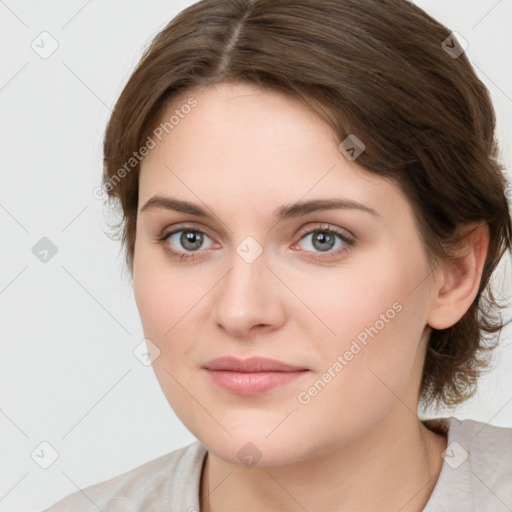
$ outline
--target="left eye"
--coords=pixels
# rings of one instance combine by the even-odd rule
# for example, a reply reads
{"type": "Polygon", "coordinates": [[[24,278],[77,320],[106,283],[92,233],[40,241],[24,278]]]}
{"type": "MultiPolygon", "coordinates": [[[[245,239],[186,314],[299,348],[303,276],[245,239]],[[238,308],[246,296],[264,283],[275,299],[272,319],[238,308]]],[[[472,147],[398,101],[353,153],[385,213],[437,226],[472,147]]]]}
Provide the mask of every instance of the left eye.
{"type": "Polygon", "coordinates": [[[336,252],[336,249],[342,249],[353,244],[353,240],[341,232],[338,231],[331,228],[325,228],[323,229],[318,229],[309,231],[302,236],[300,241],[306,240],[310,238],[309,244],[312,249],[306,248],[305,251],[312,252],[318,251],[324,253],[333,249],[335,250],[331,252],[336,252]],[[337,240],[339,245],[335,248],[337,240]]]}

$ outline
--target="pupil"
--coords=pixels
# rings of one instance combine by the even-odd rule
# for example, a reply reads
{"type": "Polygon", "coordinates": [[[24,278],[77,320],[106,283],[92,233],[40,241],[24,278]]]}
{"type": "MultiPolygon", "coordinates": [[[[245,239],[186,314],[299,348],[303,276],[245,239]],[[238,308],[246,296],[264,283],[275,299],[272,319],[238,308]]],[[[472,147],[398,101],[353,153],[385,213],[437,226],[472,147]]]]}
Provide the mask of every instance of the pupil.
{"type": "Polygon", "coordinates": [[[314,244],[316,249],[323,251],[326,251],[332,248],[334,239],[333,235],[326,233],[319,233],[317,237],[314,238],[314,242],[319,241],[320,241],[320,245],[318,247],[314,244]]]}
{"type": "Polygon", "coordinates": [[[202,243],[202,236],[200,233],[188,232],[184,232],[181,238],[181,242],[184,247],[190,250],[199,249],[202,243]],[[191,246],[187,245],[191,243],[191,246]]]}

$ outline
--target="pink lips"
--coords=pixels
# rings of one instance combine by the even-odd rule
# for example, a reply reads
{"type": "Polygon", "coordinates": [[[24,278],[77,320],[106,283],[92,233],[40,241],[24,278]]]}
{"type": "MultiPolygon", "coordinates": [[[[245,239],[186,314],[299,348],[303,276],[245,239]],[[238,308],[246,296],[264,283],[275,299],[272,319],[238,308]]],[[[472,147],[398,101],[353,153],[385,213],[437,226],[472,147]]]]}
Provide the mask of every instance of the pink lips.
{"type": "Polygon", "coordinates": [[[304,375],[308,370],[307,368],[288,365],[282,362],[266,358],[256,357],[242,360],[229,356],[224,356],[205,363],[204,368],[213,382],[222,388],[235,394],[248,395],[256,395],[286,384],[304,375]]]}

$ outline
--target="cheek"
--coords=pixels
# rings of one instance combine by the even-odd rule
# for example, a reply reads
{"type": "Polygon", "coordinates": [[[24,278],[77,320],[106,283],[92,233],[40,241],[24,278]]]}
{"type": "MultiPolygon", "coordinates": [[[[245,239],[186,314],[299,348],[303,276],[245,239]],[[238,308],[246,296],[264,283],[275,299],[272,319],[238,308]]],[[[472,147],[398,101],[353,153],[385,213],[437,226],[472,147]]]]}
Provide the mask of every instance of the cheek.
{"type": "MultiPolygon", "coordinates": [[[[331,368],[341,355],[342,370],[339,364],[330,371],[336,373],[336,380],[341,391],[349,393],[353,398],[368,399],[377,388],[383,388],[387,384],[393,391],[403,389],[417,370],[417,356],[426,319],[427,297],[423,281],[428,272],[422,253],[410,249],[407,259],[395,252],[381,255],[380,266],[366,263],[341,274],[339,279],[330,282],[328,287],[318,285],[309,287],[308,304],[329,327],[331,332],[325,331],[319,344],[317,335],[314,350],[321,353],[325,370],[331,368]]],[[[312,323],[307,331],[312,332],[312,323]]]]}
{"type": "Polygon", "coordinates": [[[346,434],[360,432],[379,422],[395,405],[403,403],[413,411],[415,395],[421,375],[421,367],[418,363],[418,347],[423,328],[418,312],[421,308],[415,295],[403,296],[409,293],[396,286],[388,286],[368,296],[362,295],[355,296],[340,309],[338,321],[335,325],[337,336],[325,337],[332,341],[321,346],[323,364],[313,378],[300,389],[296,399],[306,427],[311,429],[311,436],[318,432],[317,418],[322,417],[324,428],[335,438],[341,430],[346,434]]]}
{"type": "Polygon", "coordinates": [[[160,256],[141,249],[134,260],[134,293],[145,336],[158,347],[159,355],[152,363],[155,374],[166,397],[173,409],[180,411],[180,416],[188,416],[190,405],[190,395],[185,391],[194,389],[197,369],[197,365],[200,361],[196,339],[209,339],[204,333],[204,327],[208,325],[208,318],[211,313],[211,308],[205,306],[208,300],[208,291],[215,285],[215,279],[208,278],[207,272],[190,273],[182,271],[178,267],[172,268],[167,261],[160,263],[160,256]]]}
{"type": "Polygon", "coordinates": [[[152,361],[152,366],[163,392],[172,408],[180,413],[180,418],[195,435],[194,425],[200,421],[194,421],[195,414],[199,414],[195,409],[190,407],[190,396],[186,390],[193,389],[195,374],[187,369],[193,359],[190,355],[191,345],[186,340],[197,334],[196,323],[189,321],[194,312],[192,308],[200,298],[199,292],[190,282],[177,272],[170,272],[156,263],[153,254],[153,261],[150,254],[143,255],[144,250],[139,250],[134,260],[134,295],[141,320],[145,337],[151,340],[158,347],[159,355],[152,361]]]}
{"type": "Polygon", "coordinates": [[[186,314],[199,299],[198,291],[190,279],[178,271],[170,272],[168,263],[162,255],[160,248],[147,245],[143,247],[136,245],[134,259],[134,269],[133,276],[134,296],[144,329],[147,338],[155,338],[155,342],[160,345],[164,340],[171,339],[175,330],[186,324],[186,314]]]}
{"type": "Polygon", "coordinates": [[[295,311],[296,319],[302,322],[301,327],[306,332],[312,333],[315,326],[315,349],[329,353],[349,348],[352,341],[356,339],[364,346],[364,342],[376,341],[372,344],[377,346],[377,340],[382,340],[379,345],[389,345],[392,338],[392,345],[397,347],[401,344],[413,344],[417,341],[413,334],[417,332],[417,324],[422,322],[426,305],[425,297],[419,284],[424,278],[427,272],[421,259],[404,260],[404,256],[382,252],[379,265],[363,260],[356,265],[344,267],[325,275],[317,274],[309,278],[298,275],[287,275],[288,282],[298,283],[294,286],[294,291],[308,307],[310,314],[298,314],[299,310],[295,311]],[[321,334],[322,343],[318,344],[318,338],[321,334]]]}

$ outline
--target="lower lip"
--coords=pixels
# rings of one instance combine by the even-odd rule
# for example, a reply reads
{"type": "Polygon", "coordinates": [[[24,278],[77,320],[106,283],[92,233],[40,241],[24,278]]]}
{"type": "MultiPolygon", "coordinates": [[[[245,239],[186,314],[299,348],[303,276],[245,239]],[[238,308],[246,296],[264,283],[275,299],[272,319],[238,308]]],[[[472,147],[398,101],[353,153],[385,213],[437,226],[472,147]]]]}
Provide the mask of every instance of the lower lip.
{"type": "Polygon", "coordinates": [[[222,388],[233,393],[243,395],[257,395],[278,387],[285,385],[299,378],[308,372],[307,370],[286,372],[279,371],[267,372],[257,372],[253,373],[230,371],[222,371],[206,370],[213,382],[222,388]]]}

